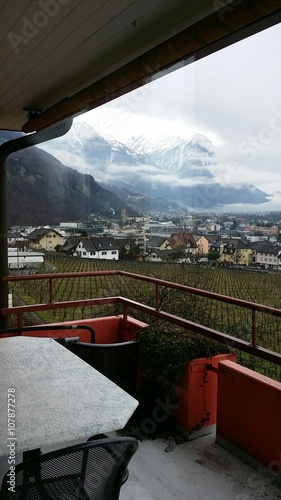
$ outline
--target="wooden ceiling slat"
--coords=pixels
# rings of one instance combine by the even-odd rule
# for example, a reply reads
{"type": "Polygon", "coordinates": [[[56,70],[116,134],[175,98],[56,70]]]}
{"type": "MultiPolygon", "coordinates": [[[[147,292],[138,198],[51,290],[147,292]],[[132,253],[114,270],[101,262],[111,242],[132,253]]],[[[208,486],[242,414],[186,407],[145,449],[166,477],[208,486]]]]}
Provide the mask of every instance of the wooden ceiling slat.
{"type": "MultiPolygon", "coordinates": [[[[48,94],[50,99],[54,100],[54,92],[50,95],[50,81],[56,81],[63,94],[65,91],[65,81],[70,81],[76,77],[76,73],[80,74],[83,67],[85,73],[89,73],[89,69],[93,56],[93,45],[98,51],[106,38],[102,28],[97,34],[93,33],[94,19],[100,27],[105,21],[105,13],[100,8],[100,17],[98,17],[96,11],[90,18],[85,12],[79,19],[80,24],[78,33],[72,32],[70,36],[66,38],[66,33],[69,33],[69,23],[73,25],[72,19],[68,19],[64,26],[60,25],[60,32],[58,36],[50,33],[48,39],[45,39],[45,47],[48,47],[48,52],[43,53],[39,46],[32,54],[33,57],[17,66],[13,73],[14,86],[10,86],[10,80],[7,78],[6,82],[2,83],[1,89],[0,108],[3,101],[7,110],[12,108],[15,104],[21,100],[21,94],[30,95],[30,100],[25,99],[29,107],[37,107],[37,101],[43,102],[44,107],[50,103],[43,96],[48,94]],[[18,85],[19,93],[14,92],[18,85]],[[78,45],[77,40],[84,41],[78,45]],[[41,64],[38,64],[39,60],[41,57],[41,64]]],[[[103,54],[107,54],[114,47],[115,37],[118,33],[120,40],[121,23],[117,18],[109,32],[110,34],[103,49],[103,54]]],[[[116,16],[122,6],[122,2],[119,2],[115,12],[116,16]]],[[[128,4],[127,0],[123,0],[123,8],[128,4]]],[[[110,13],[114,16],[114,8],[110,13]]],[[[71,14],[75,17],[77,12],[71,14]]],[[[149,0],[146,3],[149,7],[149,0]]],[[[61,98],[60,94],[57,98],[61,98]]]]}
{"type": "Polygon", "coordinates": [[[21,2],[14,3],[11,12],[11,4],[10,0],[0,1],[1,28],[0,39],[1,44],[11,30],[15,30],[18,24],[22,24],[21,17],[25,15],[29,10],[32,4],[32,0],[21,0],[21,2]]]}
{"type": "Polygon", "coordinates": [[[183,31],[177,35],[105,77],[69,98],[65,99],[23,125],[23,132],[29,132],[41,129],[63,119],[94,108],[104,103],[146,83],[149,76],[156,73],[161,69],[166,68],[178,61],[186,59],[195,54],[199,57],[218,49],[220,41],[221,46],[225,46],[265,27],[280,21],[281,17],[281,0],[245,0],[234,7],[228,5],[223,9],[219,10],[183,31]],[[262,25],[258,29],[255,24],[262,20],[262,25]],[[275,13],[279,13],[275,19],[268,18],[275,13]],[[248,28],[243,35],[241,30],[248,28]],[[228,37],[235,34],[231,39],[228,37]]]}
{"type": "MultiPolygon", "coordinates": [[[[9,45],[9,50],[12,49],[12,52],[4,65],[0,59],[1,69],[1,73],[0,80],[2,81],[10,75],[17,84],[19,76],[29,72],[33,68],[39,66],[42,61],[45,57],[50,56],[50,65],[52,60],[52,52],[56,50],[60,51],[60,43],[69,32],[69,26],[73,25],[72,20],[77,18],[77,6],[72,14],[73,5],[70,1],[69,5],[72,5],[72,10],[65,5],[65,11],[61,8],[58,13],[54,18],[50,18],[46,25],[38,30],[36,34],[25,43],[24,41],[17,46],[18,53],[13,48],[6,35],[6,38],[9,45]]],[[[21,37],[24,29],[23,17],[15,26],[13,31],[15,35],[21,37]]],[[[34,5],[32,10],[26,12],[24,17],[28,20],[32,20],[34,13],[34,5]]],[[[0,56],[5,54],[5,50],[1,48],[0,56]]],[[[1,95],[3,93],[1,87],[1,95]]]]}
{"type": "MultiPolygon", "coordinates": [[[[26,115],[21,109],[28,107],[46,108],[62,98],[75,92],[80,78],[80,89],[100,77],[95,72],[96,62],[105,73],[112,70],[105,56],[114,52],[118,46],[122,57],[132,48],[130,42],[132,35],[138,38],[138,30],[133,30],[131,20],[142,13],[143,18],[156,8],[160,17],[163,8],[168,9],[182,5],[183,0],[122,0],[118,2],[114,0],[82,0],[72,0],[65,4],[61,5],[57,15],[32,38],[26,43],[20,44],[18,54],[14,52],[5,32],[4,46],[1,45],[0,56],[2,60],[0,79],[0,121],[2,128],[10,128],[9,119],[9,113],[16,105],[23,124],[26,115]],[[91,67],[91,76],[88,75],[91,67]]],[[[8,1],[6,5],[11,18],[9,29],[12,25],[15,33],[19,33],[22,28],[22,13],[26,19],[32,19],[35,12],[39,12],[39,2],[32,0],[23,0],[20,10],[18,5],[18,10],[8,1]]],[[[124,59],[121,63],[118,49],[116,53],[118,66],[124,65],[124,59]]],[[[210,0],[197,0],[201,3],[210,2],[210,0]]],[[[148,40],[149,33],[145,33],[148,40]]],[[[154,23],[158,20],[154,17],[154,23]]]]}

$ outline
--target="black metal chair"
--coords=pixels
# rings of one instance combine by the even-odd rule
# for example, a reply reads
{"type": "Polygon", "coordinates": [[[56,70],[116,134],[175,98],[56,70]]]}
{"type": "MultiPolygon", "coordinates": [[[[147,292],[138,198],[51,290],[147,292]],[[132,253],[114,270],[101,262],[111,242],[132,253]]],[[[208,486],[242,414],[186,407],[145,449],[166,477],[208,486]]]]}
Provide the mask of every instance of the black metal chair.
{"type": "MultiPolygon", "coordinates": [[[[100,439],[109,439],[109,437],[107,435],[103,434],[100,434],[92,436],[88,439],[88,441],[92,441],[100,439]]],[[[123,476],[122,481],[122,485],[127,481],[129,476],[129,471],[127,467],[126,469],[123,476]]]]}
{"type": "Polygon", "coordinates": [[[57,450],[22,462],[15,467],[15,488],[12,487],[10,471],[5,475],[2,484],[0,495],[1,500],[118,500],[124,476],[127,466],[138,446],[137,440],[129,437],[109,438],[96,440],[57,450]]]}

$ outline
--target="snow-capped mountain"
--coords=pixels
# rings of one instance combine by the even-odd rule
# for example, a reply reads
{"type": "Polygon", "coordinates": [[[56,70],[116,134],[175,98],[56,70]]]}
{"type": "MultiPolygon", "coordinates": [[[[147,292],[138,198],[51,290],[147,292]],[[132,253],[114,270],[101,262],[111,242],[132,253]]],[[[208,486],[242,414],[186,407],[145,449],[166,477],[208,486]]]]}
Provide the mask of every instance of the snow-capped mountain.
{"type": "Polygon", "coordinates": [[[144,136],[133,136],[125,143],[129,148],[144,154],[148,154],[151,156],[155,154],[161,157],[161,153],[168,149],[184,149],[188,155],[197,152],[202,155],[206,154],[213,155],[214,153],[214,149],[211,141],[202,134],[195,134],[188,140],[178,136],[170,136],[164,135],[156,137],[152,139],[147,138],[144,136]]]}
{"type": "Polygon", "coordinates": [[[149,157],[156,165],[162,169],[174,174],[180,179],[198,177],[213,178],[213,176],[207,167],[214,164],[214,154],[212,142],[201,134],[196,134],[191,139],[187,140],[181,137],[162,136],[158,137],[153,140],[147,140],[144,136],[131,138],[125,143],[129,148],[149,157]]]}
{"type": "Polygon", "coordinates": [[[90,169],[94,175],[95,169],[108,164],[137,164],[144,161],[142,155],[129,150],[127,146],[115,140],[110,140],[103,137],[92,127],[85,123],[75,122],[67,134],[61,138],[52,140],[42,145],[42,148],[55,155],[64,163],[74,162],[73,167],[83,171],[90,169]]]}
{"type": "Polygon", "coordinates": [[[112,190],[117,189],[128,203],[141,197],[144,199],[161,198],[188,208],[200,208],[205,209],[225,206],[231,204],[259,204],[267,202],[267,194],[257,188],[253,185],[221,184],[211,171],[216,162],[215,150],[211,141],[203,135],[197,134],[189,139],[185,139],[181,137],[167,136],[149,139],[142,136],[131,138],[124,144],[115,140],[104,138],[96,130],[84,123],[74,123],[70,131],[64,136],[44,144],[42,147],[66,165],[84,173],[88,173],[94,176],[95,180],[112,190]]]}

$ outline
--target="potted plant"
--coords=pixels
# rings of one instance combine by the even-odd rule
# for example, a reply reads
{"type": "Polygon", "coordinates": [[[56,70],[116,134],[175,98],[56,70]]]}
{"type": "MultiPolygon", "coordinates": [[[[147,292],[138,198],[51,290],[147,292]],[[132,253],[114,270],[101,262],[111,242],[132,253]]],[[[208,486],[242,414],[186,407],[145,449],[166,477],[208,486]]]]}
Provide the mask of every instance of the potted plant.
{"type": "Polygon", "coordinates": [[[229,347],[196,334],[191,333],[171,325],[156,323],[138,332],[137,337],[140,343],[140,362],[138,384],[138,397],[140,404],[130,423],[130,432],[137,429],[139,438],[171,434],[172,430],[179,428],[189,433],[216,422],[216,399],[217,383],[215,370],[220,360],[225,359],[237,360],[235,356],[229,347]]]}

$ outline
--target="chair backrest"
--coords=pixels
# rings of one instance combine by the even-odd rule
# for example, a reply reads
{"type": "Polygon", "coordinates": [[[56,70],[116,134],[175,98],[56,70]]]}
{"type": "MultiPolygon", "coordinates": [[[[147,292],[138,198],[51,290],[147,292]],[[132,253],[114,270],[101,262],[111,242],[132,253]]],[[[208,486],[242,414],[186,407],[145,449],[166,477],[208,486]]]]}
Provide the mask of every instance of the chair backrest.
{"type": "Polygon", "coordinates": [[[136,451],[138,446],[137,440],[133,438],[106,438],[88,442],[50,452],[22,462],[15,467],[15,485],[14,489],[8,471],[3,480],[0,495],[1,500],[76,500],[118,500],[124,474],[131,458],[136,451]]]}
{"type": "Polygon", "coordinates": [[[80,342],[76,342],[68,344],[68,348],[78,356],[111,380],[128,393],[134,397],[136,396],[138,361],[139,341],[127,341],[127,342],[108,344],[96,344],[80,342]]]}

